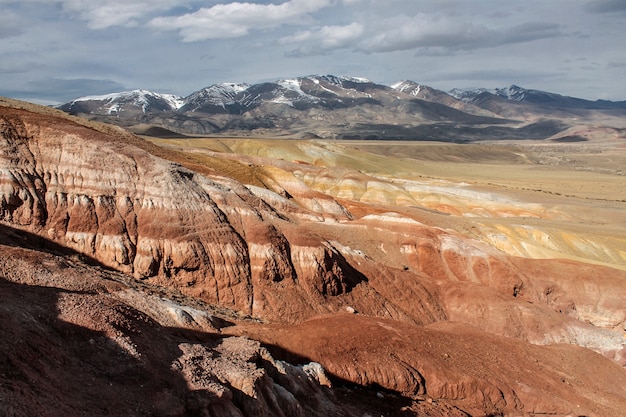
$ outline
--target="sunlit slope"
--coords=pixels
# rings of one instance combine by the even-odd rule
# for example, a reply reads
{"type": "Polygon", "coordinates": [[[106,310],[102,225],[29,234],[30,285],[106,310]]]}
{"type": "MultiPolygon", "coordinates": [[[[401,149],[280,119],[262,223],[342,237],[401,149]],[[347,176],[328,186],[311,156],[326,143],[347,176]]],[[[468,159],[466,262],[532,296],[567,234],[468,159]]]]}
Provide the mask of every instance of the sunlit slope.
{"type": "Polygon", "coordinates": [[[626,269],[626,178],[622,169],[626,160],[626,151],[613,144],[582,145],[502,144],[468,145],[404,142],[232,139],[195,139],[151,139],[154,143],[199,156],[228,158],[239,162],[233,170],[241,165],[241,177],[264,178],[264,185],[291,197],[309,209],[316,207],[311,202],[311,193],[322,193],[342,203],[356,219],[374,210],[395,211],[421,222],[457,232],[489,244],[505,253],[528,258],[568,258],[626,269]]]}

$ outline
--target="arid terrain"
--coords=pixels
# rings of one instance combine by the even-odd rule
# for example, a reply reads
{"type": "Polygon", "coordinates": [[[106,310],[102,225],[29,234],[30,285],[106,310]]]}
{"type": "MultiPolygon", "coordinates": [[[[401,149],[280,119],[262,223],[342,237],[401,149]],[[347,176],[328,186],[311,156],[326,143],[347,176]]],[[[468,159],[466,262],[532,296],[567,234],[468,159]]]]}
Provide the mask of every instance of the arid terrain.
{"type": "Polygon", "coordinates": [[[157,416],[620,416],[626,408],[626,146],[622,126],[581,125],[548,140],[494,141],[464,144],[434,142],[202,137],[138,137],[119,127],[79,119],[56,110],[3,99],[0,108],[0,416],[152,415],[157,416]]]}

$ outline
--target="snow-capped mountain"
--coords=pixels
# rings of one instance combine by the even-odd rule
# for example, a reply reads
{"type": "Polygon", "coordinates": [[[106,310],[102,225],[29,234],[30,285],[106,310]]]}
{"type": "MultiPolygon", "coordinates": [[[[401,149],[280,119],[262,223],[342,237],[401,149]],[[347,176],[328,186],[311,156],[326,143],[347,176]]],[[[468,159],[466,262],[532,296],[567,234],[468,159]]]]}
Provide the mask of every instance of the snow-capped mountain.
{"type": "Polygon", "coordinates": [[[209,86],[199,91],[195,92],[183,99],[183,104],[180,108],[180,112],[193,112],[197,111],[212,112],[239,113],[239,96],[251,86],[245,83],[222,83],[209,86]],[[237,111],[233,111],[236,107],[237,111]]]}
{"type": "Polygon", "coordinates": [[[458,100],[450,94],[440,90],[435,89],[429,86],[408,80],[405,80],[400,82],[396,83],[391,86],[393,89],[417,98],[429,101],[436,102],[456,107],[455,104],[458,100]]]}
{"type": "Polygon", "coordinates": [[[449,91],[449,94],[462,101],[466,102],[470,102],[481,96],[487,94],[507,99],[508,100],[520,102],[531,101],[543,103],[553,101],[557,101],[565,97],[555,94],[537,90],[525,89],[516,85],[511,85],[507,87],[491,89],[482,88],[472,89],[453,89],[449,91]]]}
{"type": "Polygon", "coordinates": [[[304,110],[315,107],[326,109],[346,108],[367,103],[376,104],[398,98],[395,90],[391,87],[376,84],[365,78],[328,75],[312,75],[290,79],[285,79],[257,84],[237,83],[221,83],[212,85],[195,92],[184,98],[172,95],[156,93],[144,90],[136,90],[105,95],[81,97],[60,106],[62,110],[76,114],[113,115],[117,116],[143,114],[158,112],[225,114],[237,115],[253,110],[260,106],[276,104],[285,105],[298,110],[304,110]]]}
{"type": "Polygon", "coordinates": [[[593,101],[561,95],[554,93],[539,90],[527,89],[514,85],[507,86],[509,87],[490,89],[483,88],[473,89],[454,89],[447,92],[452,96],[461,101],[478,105],[482,107],[486,107],[486,102],[495,98],[521,103],[560,109],[583,109],[590,110],[613,109],[626,109],[626,101],[615,102],[600,100],[593,101]]]}
{"type": "Polygon", "coordinates": [[[59,106],[60,109],[73,114],[86,113],[108,115],[119,115],[123,113],[131,114],[178,110],[184,103],[181,97],[170,94],[162,94],[144,90],[134,90],[104,95],[88,96],[81,97],[63,105],[59,106]]]}
{"type": "Polygon", "coordinates": [[[553,136],[567,127],[562,119],[594,117],[593,112],[611,110],[610,117],[626,117],[626,102],[589,101],[536,90],[525,89],[515,85],[504,88],[442,91],[407,79],[387,87],[364,78],[328,75],[310,75],[255,84],[237,83],[221,83],[212,85],[195,92],[184,98],[142,90],[138,90],[99,96],[83,97],[60,106],[61,110],[130,127],[135,126],[138,133],[151,126],[169,130],[174,134],[204,135],[219,132],[236,132],[250,131],[297,135],[302,137],[385,138],[468,141],[486,139],[540,139],[553,136]]]}
{"type": "Polygon", "coordinates": [[[184,99],[184,105],[180,108],[181,112],[219,113],[240,114],[266,104],[284,104],[296,109],[302,110],[316,106],[330,108],[349,106],[354,100],[372,98],[358,88],[373,84],[369,80],[362,78],[312,75],[312,76],[284,79],[251,85],[230,83],[215,84],[190,95],[184,99]]]}
{"type": "Polygon", "coordinates": [[[408,80],[404,80],[390,86],[395,90],[409,95],[416,98],[432,103],[436,103],[459,110],[474,115],[492,117],[499,117],[494,113],[459,99],[446,92],[439,90],[423,84],[408,80]]]}
{"type": "Polygon", "coordinates": [[[448,94],[452,96],[458,100],[468,103],[476,99],[479,95],[484,94],[494,94],[495,90],[489,90],[484,88],[468,89],[463,89],[455,88],[448,91],[448,94]]]}
{"type": "Polygon", "coordinates": [[[413,81],[408,80],[404,80],[391,85],[392,89],[414,96],[419,96],[423,91],[426,86],[413,81]]]}

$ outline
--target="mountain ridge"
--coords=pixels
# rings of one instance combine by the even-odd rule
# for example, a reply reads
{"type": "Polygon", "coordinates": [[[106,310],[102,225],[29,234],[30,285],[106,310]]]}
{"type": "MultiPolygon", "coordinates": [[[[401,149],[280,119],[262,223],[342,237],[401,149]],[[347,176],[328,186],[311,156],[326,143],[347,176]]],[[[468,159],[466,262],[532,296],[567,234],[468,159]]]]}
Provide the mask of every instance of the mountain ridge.
{"type": "MultiPolygon", "coordinates": [[[[560,130],[542,129],[546,119],[574,119],[588,123],[599,115],[622,118],[626,115],[626,102],[592,101],[512,85],[504,88],[442,91],[407,79],[389,86],[375,83],[365,78],[328,75],[310,75],[302,77],[252,84],[234,82],[213,84],[183,97],[140,90],[136,90],[99,96],[81,97],[57,107],[65,112],[119,125],[141,134],[141,126],[157,127],[184,135],[209,135],[213,134],[242,135],[290,135],[296,137],[432,140],[463,142],[468,141],[506,139],[555,139],[574,123],[565,123],[560,130]],[[525,137],[520,128],[541,133],[525,137]],[[538,123],[537,128],[526,129],[527,125],[538,123]]],[[[609,120],[609,124],[617,126],[621,122],[609,120]]]]}
{"type": "MultiPolygon", "coordinates": [[[[183,108],[203,94],[211,98],[229,97],[234,103],[237,94],[256,86],[276,84],[286,89],[305,95],[299,88],[292,88],[302,82],[311,81],[318,85],[324,81],[335,86],[345,88],[345,86],[354,87],[355,84],[371,84],[380,87],[385,87],[417,97],[424,96],[424,91],[433,94],[443,94],[464,102],[471,102],[476,96],[486,93],[513,101],[524,102],[524,101],[537,102],[537,97],[543,97],[545,101],[571,100],[579,105],[592,105],[626,107],[626,100],[615,101],[609,100],[590,100],[541,90],[524,88],[514,84],[505,87],[487,88],[454,88],[447,91],[441,90],[410,80],[403,80],[388,85],[375,83],[366,78],[316,74],[306,76],[252,84],[244,82],[225,82],[212,84],[193,92],[186,96],[158,92],[142,89],[127,90],[100,95],[81,96],[69,102],[58,105],[57,108],[65,108],[78,102],[89,101],[115,101],[126,98],[136,98],[140,101],[147,101],[146,97],[161,98],[171,103],[171,110],[177,110],[183,108]]],[[[329,93],[336,94],[336,90],[326,89],[329,93]]],[[[231,104],[219,102],[219,104],[231,104]]],[[[71,108],[65,111],[71,112],[71,108]]]]}

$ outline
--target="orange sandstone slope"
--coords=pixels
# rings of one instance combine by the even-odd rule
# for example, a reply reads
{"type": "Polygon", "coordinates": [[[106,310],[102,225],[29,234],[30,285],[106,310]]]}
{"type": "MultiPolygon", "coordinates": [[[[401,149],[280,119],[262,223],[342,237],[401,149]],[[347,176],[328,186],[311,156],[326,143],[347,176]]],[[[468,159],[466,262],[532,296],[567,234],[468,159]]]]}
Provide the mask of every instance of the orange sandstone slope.
{"type": "MultiPolygon", "coordinates": [[[[626,360],[623,332],[626,321],[626,272],[574,261],[519,259],[460,233],[421,222],[370,193],[366,200],[312,186],[285,170],[278,158],[275,167],[257,167],[247,159],[164,150],[115,128],[90,124],[52,112],[4,105],[0,107],[0,218],[3,224],[29,232],[95,260],[102,265],[157,287],[174,289],[182,294],[292,329],[288,338],[268,339],[262,329],[245,330],[283,350],[318,360],[335,375],[353,383],[380,386],[413,397],[455,402],[454,406],[471,414],[490,413],[575,413],[577,402],[591,415],[603,415],[624,402],[625,393],[615,389],[615,381],[623,379],[626,360]],[[380,323],[404,335],[377,365],[377,355],[361,357],[368,349],[368,342],[358,337],[348,340],[337,334],[335,343],[325,342],[343,355],[322,354],[325,350],[303,349],[310,334],[323,334],[330,320],[350,333],[380,323]],[[598,373],[592,393],[551,388],[552,403],[547,395],[532,401],[532,392],[543,390],[542,380],[555,381],[556,375],[578,378],[571,368],[572,361],[582,362],[598,373]],[[400,353],[418,350],[411,335],[434,339],[428,354],[455,356],[455,365],[436,367],[427,359],[409,362],[400,353]],[[522,383],[512,381],[520,376],[500,367],[501,361],[515,362],[518,369],[533,369],[534,379],[525,374],[522,383]],[[459,341],[446,346],[429,328],[447,335],[459,333],[459,341]],[[489,363],[479,345],[488,340],[496,359],[489,363]],[[417,386],[403,369],[414,369],[423,379],[417,386]],[[485,364],[473,377],[468,377],[463,369],[474,369],[485,364]],[[450,322],[468,324],[472,329],[461,331],[450,322]],[[331,318],[346,310],[360,313],[331,318]],[[330,319],[311,321],[316,316],[330,314],[330,319]],[[461,382],[467,378],[482,379],[483,383],[461,382]],[[528,343],[551,346],[544,351],[528,343]],[[540,352],[556,352],[553,360],[540,352]],[[398,372],[380,372],[380,365],[398,372]],[[562,343],[589,348],[581,350],[562,343]]],[[[373,332],[372,343],[385,346],[387,334],[373,332]]],[[[346,169],[346,177],[358,185],[360,174],[346,169]]]]}

